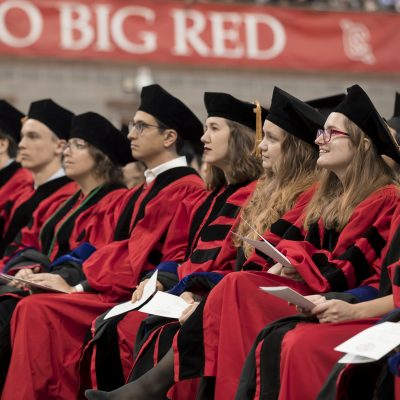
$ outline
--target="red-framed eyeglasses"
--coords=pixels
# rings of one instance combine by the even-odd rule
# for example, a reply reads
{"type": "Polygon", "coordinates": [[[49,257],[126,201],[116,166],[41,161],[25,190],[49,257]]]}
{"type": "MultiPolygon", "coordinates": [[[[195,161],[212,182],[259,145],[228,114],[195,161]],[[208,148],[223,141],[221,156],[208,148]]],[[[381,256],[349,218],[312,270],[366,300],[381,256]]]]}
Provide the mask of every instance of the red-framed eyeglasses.
{"type": "Polygon", "coordinates": [[[334,135],[339,135],[350,136],[350,134],[345,132],[340,131],[332,128],[329,128],[325,129],[321,129],[317,130],[316,138],[320,137],[322,134],[323,140],[326,143],[330,141],[333,134],[334,135]]]}

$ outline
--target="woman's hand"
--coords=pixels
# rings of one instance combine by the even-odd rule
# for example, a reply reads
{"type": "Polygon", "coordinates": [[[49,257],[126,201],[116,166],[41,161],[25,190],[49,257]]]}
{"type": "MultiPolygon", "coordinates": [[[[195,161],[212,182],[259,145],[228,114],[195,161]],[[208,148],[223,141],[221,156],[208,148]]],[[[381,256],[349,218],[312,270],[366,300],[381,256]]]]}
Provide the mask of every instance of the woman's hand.
{"type": "Polygon", "coordinates": [[[304,281],[302,277],[299,273],[296,268],[292,267],[283,266],[281,272],[281,276],[292,280],[301,282],[304,281]]]}
{"type": "MultiPolygon", "coordinates": [[[[146,284],[149,280],[150,279],[145,279],[136,286],[136,290],[133,292],[131,301],[133,303],[141,299],[142,295],[143,295],[143,291],[146,284]]],[[[164,288],[161,282],[157,281],[156,285],[156,289],[160,291],[164,291],[164,288]]]]}
{"type": "MultiPolygon", "coordinates": [[[[326,298],[324,296],[320,295],[310,295],[308,296],[304,296],[306,299],[310,301],[316,305],[326,302],[326,298]]],[[[303,309],[302,307],[296,306],[297,311],[300,313],[308,315],[312,315],[311,310],[307,309],[303,309]]]]}
{"type": "Polygon", "coordinates": [[[183,325],[186,321],[193,313],[197,307],[200,303],[200,297],[191,292],[187,291],[181,294],[180,297],[188,303],[191,305],[185,309],[182,313],[181,317],[179,319],[180,324],[183,325]]]}
{"type": "Polygon", "coordinates": [[[311,314],[316,316],[320,323],[339,322],[353,319],[357,318],[355,305],[346,302],[341,300],[328,300],[321,303],[311,310],[311,314]]]}
{"type": "Polygon", "coordinates": [[[29,281],[35,283],[48,287],[52,289],[59,290],[68,293],[76,292],[75,291],[74,287],[70,286],[60,275],[48,273],[38,273],[33,275],[29,277],[29,281]]]}

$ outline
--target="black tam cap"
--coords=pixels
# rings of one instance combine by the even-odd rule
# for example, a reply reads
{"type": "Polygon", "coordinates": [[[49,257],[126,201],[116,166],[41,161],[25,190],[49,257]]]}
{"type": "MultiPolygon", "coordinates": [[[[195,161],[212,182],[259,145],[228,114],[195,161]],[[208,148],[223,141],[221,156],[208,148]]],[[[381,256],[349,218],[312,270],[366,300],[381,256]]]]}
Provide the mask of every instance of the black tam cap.
{"type": "Polygon", "coordinates": [[[50,99],[45,99],[33,102],[32,101],[28,114],[28,118],[37,120],[41,122],[54,132],[56,136],[60,139],[68,140],[71,125],[71,121],[74,116],[72,112],[62,107],[50,99]]]}
{"type": "Polygon", "coordinates": [[[400,163],[400,153],[397,146],[384,121],[372,103],[369,97],[359,85],[354,85],[347,89],[347,94],[344,100],[335,108],[334,112],[342,113],[360,128],[371,140],[377,149],[379,154],[384,154],[390,157],[398,163],[400,163]]]}
{"type": "Polygon", "coordinates": [[[182,139],[195,141],[200,139],[203,134],[203,125],[201,122],[189,108],[180,100],[173,96],[159,85],[156,84],[143,87],[141,94],[141,102],[138,110],[148,113],[160,121],[169,128],[175,130],[182,139]]]}
{"type": "Polygon", "coordinates": [[[4,133],[8,135],[17,143],[19,142],[20,138],[20,134],[22,125],[22,121],[21,121],[24,116],[25,115],[11,105],[11,104],[4,100],[0,100],[0,128],[4,133]]]}
{"type": "Polygon", "coordinates": [[[310,144],[315,145],[314,143],[318,129],[322,129],[325,123],[326,117],[314,108],[279,88],[275,86],[272,97],[270,111],[267,119],[278,126],[282,129],[291,134],[310,144]]]}
{"type": "Polygon", "coordinates": [[[326,117],[328,117],[328,116],[344,98],[346,96],[344,93],[340,94],[339,94],[321,98],[319,98],[307,101],[306,103],[316,109],[326,117]]]}
{"type": "Polygon", "coordinates": [[[397,133],[400,134],[400,95],[397,91],[396,93],[394,111],[394,113],[391,119],[390,118],[387,122],[390,127],[396,130],[397,133]]]}
{"type": "MultiPolygon", "coordinates": [[[[239,100],[229,94],[216,92],[204,92],[204,103],[209,117],[220,117],[237,122],[248,127],[256,132],[256,105],[251,103],[239,100]]],[[[261,117],[263,123],[267,115],[268,111],[261,107],[261,117]]]]}
{"type": "Polygon", "coordinates": [[[111,124],[107,119],[96,113],[92,112],[89,112],[75,116],[72,120],[70,138],[81,138],[100,150],[110,158],[115,165],[124,165],[133,160],[131,154],[129,141],[125,135],[111,124]]]}

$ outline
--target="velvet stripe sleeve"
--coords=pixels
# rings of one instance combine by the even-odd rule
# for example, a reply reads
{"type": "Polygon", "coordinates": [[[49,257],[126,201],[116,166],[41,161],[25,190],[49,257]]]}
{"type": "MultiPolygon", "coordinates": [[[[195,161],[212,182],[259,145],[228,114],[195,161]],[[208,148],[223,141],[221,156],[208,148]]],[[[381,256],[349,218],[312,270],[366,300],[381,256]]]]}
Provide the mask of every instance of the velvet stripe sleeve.
{"type": "Polygon", "coordinates": [[[196,272],[216,272],[223,275],[230,272],[234,271],[237,250],[232,241],[232,233],[239,221],[241,208],[245,205],[255,188],[257,182],[252,182],[237,190],[230,196],[227,199],[212,222],[203,228],[196,246],[186,261],[180,265],[178,269],[179,279],[196,272]]]}
{"type": "Polygon", "coordinates": [[[338,291],[344,291],[358,286],[367,279],[379,273],[381,266],[381,253],[387,242],[391,220],[398,203],[398,189],[391,185],[373,193],[356,207],[347,225],[339,235],[336,244],[331,251],[325,248],[327,246],[323,237],[326,232],[320,225],[321,237],[321,248],[317,247],[319,243],[306,241],[297,242],[285,240],[281,241],[277,247],[282,253],[286,255],[292,264],[299,272],[308,286],[315,292],[338,291]]]}
{"type": "MultiPolygon", "coordinates": [[[[283,239],[295,241],[303,241],[305,236],[305,232],[303,228],[304,211],[315,191],[315,186],[314,186],[300,194],[292,209],[288,210],[280,219],[272,224],[270,229],[265,232],[263,236],[268,241],[275,246],[283,239]]],[[[275,262],[269,257],[258,250],[254,250],[250,255],[242,267],[243,270],[262,270],[267,271],[275,262]]]]}

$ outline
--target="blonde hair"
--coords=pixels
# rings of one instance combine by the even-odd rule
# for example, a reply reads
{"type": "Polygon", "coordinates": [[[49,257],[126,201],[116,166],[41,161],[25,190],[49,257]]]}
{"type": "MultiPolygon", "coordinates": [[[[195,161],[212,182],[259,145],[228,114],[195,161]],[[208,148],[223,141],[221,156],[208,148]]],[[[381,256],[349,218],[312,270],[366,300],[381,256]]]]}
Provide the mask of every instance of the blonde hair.
{"type": "MultiPolygon", "coordinates": [[[[276,165],[270,171],[266,172],[263,178],[259,182],[256,189],[247,205],[242,212],[243,219],[247,221],[258,232],[262,234],[276,221],[284,215],[288,210],[292,209],[299,195],[312,185],[316,181],[318,172],[316,165],[318,154],[317,148],[294,136],[284,131],[284,137],[281,146],[281,153],[276,165]]],[[[238,226],[237,231],[240,235],[245,236],[251,239],[258,239],[256,233],[242,220],[238,226]]],[[[253,250],[253,247],[235,238],[235,246],[243,246],[245,256],[248,257],[253,250]]]]}
{"type": "Polygon", "coordinates": [[[225,173],[219,168],[211,165],[207,166],[205,181],[208,189],[213,190],[218,189],[227,184],[226,176],[231,184],[237,184],[248,180],[251,181],[258,179],[263,172],[261,160],[253,154],[255,139],[255,131],[239,123],[225,119],[230,131],[228,143],[227,166],[225,173]]]}
{"type": "Polygon", "coordinates": [[[346,130],[350,135],[350,140],[355,149],[355,155],[347,168],[343,181],[340,180],[333,172],[326,170],[322,173],[319,188],[308,205],[304,225],[307,227],[316,222],[322,217],[325,228],[340,231],[346,226],[356,206],[376,190],[392,183],[398,183],[395,173],[384,161],[377,151],[374,145],[360,128],[346,117],[344,124],[346,130]],[[370,141],[370,145],[365,147],[365,139],[370,141]]]}

